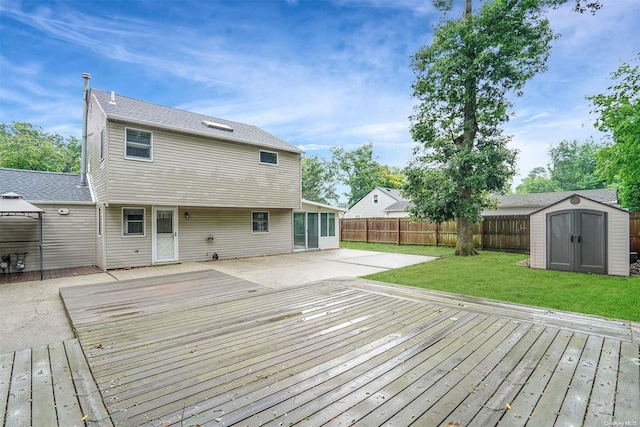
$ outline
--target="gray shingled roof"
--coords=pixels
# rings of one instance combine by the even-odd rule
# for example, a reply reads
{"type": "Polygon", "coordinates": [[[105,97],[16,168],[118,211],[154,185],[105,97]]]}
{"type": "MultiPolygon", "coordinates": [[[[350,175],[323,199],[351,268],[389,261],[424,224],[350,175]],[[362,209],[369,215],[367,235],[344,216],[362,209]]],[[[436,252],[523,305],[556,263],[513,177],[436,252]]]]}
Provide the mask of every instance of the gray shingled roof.
{"type": "Polygon", "coordinates": [[[110,103],[112,93],[92,88],[91,93],[97,100],[109,119],[125,121],[159,127],[172,130],[213,137],[231,141],[235,141],[298,153],[303,152],[300,149],[255,126],[158,105],[115,94],[115,104],[110,103]],[[209,127],[203,124],[203,120],[221,124],[232,128],[233,132],[209,127]]]}
{"type": "Polygon", "coordinates": [[[385,212],[389,212],[404,211],[406,208],[411,202],[408,200],[401,200],[396,202],[384,209],[385,212]]]}
{"type": "Polygon", "coordinates": [[[617,189],[598,189],[596,190],[581,190],[560,192],[542,193],[519,194],[495,195],[490,197],[496,199],[500,208],[530,208],[545,207],[558,202],[576,194],[598,202],[613,205],[617,205],[617,189]]]}
{"type": "Polygon", "coordinates": [[[73,202],[93,202],[90,190],[88,186],[80,187],[80,176],[76,174],[72,174],[25,170],[21,170],[0,168],[0,194],[4,194],[12,192],[16,193],[22,196],[24,200],[30,201],[73,202]]]}
{"type": "Polygon", "coordinates": [[[401,201],[408,200],[403,197],[402,197],[399,189],[395,189],[382,187],[376,187],[377,189],[393,198],[398,201],[401,201]]]}

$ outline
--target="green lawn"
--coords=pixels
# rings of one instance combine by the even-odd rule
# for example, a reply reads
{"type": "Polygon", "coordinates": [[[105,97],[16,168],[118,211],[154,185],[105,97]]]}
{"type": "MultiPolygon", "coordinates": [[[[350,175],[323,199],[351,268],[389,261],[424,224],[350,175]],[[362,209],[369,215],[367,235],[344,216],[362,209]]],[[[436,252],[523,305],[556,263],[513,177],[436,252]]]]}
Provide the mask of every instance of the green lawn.
{"type": "Polygon", "coordinates": [[[434,261],[366,276],[369,279],[479,297],[549,308],[633,321],[640,321],[640,277],[616,277],[600,275],[572,273],[533,269],[515,265],[518,262],[527,259],[527,255],[496,252],[481,252],[479,256],[464,258],[454,256],[452,248],[422,246],[398,246],[386,244],[369,244],[346,242],[341,242],[341,247],[347,248],[445,257],[434,261]]]}

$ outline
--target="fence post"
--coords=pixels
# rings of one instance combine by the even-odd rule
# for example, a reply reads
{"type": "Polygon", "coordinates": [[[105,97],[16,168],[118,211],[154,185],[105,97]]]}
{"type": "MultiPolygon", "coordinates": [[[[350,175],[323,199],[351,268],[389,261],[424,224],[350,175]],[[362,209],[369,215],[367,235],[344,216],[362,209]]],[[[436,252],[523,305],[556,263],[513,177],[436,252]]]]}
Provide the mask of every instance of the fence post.
{"type": "Polygon", "coordinates": [[[436,222],[435,231],[435,246],[438,247],[439,245],[439,222],[436,222]]]}
{"type": "Polygon", "coordinates": [[[483,250],[484,250],[484,219],[481,219],[480,224],[479,230],[480,232],[480,249],[483,250]]]}
{"type": "Polygon", "coordinates": [[[368,243],[368,218],[365,218],[365,243],[368,243]]]}
{"type": "Polygon", "coordinates": [[[397,243],[395,244],[400,245],[400,217],[398,217],[397,220],[397,243]]]}

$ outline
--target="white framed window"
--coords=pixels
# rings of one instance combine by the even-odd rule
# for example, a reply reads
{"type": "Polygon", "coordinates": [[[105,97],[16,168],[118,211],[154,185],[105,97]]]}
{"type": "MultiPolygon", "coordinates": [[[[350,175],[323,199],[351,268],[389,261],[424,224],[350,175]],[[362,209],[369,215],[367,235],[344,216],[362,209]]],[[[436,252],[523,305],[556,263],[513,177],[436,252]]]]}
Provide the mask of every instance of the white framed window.
{"type": "Polygon", "coordinates": [[[100,160],[103,161],[105,156],[105,147],[106,143],[105,134],[105,129],[102,129],[100,135],[100,160]]]}
{"type": "Polygon", "coordinates": [[[259,155],[259,161],[261,164],[278,165],[278,153],[269,151],[260,150],[259,155]]]}
{"type": "Polygon", "coordinates": [[[123,237],[145,237],[145,208],[132,208],[122,207],[122,222],[123,226],[122,233],[123,237]]]}
{"type": "Polygon", "coordinates": [[[102,207],[98,207],[97,212],[97,235],[98,237],[102,237],[102,207]]]}
{"type": "Polygon", "coordinates": [[[252,214],[252,233],[269,233],[269,211],[253,211],[252,214]]]}
{"type": "Polygon", "coordinates": [[[327,237],[325,236],[335,237],[335,213],[321,213],[321,237],[327,237]]]}
{"type": "Polygon", "coordinates": [[[373,203],[376,204],[378,203],[378,195],[373,195],[373,203]]]}
{"type": "Polygon", "coordinates": [[[153,141],[153,132],[130,128],[125,128],[125,158],[128,159],[148,161],[152,161],[153,141]]]}

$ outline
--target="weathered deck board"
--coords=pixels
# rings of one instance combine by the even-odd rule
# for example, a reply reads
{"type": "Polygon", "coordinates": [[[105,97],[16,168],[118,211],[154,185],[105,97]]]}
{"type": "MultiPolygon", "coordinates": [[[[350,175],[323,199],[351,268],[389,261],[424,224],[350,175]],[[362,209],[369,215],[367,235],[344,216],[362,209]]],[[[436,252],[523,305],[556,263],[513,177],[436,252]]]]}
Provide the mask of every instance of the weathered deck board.
{"type": "Polygon", "coordinates": [[[270,289],[220,273],[207,271],[176,276],[133,280],[64,289],[60,291],[112,421],[118,425],[303,425],[445,425],[450,422],[476,426],[579,424],[607,415],[601,422],[632,417],[640,404],[637,353],[629,325],[596,318],[469,299],[455,299],[449,295],[355,280],[334,280],[283,289],[270,289]],[[598,389],[595,381],[607,382],[611,387],[598,389]]]}
{"type": "Polygon", "coordinates": [[[112,422],[105,409],[77,340],[71,340],[64,342],[0,355],[0,426],[9,427],[23,426],[27,427],[52,426],[84,426],[113,427],[112,422]],[[82,383],[88,384],[83,388],[82,383]],[[92,386],[94,392],[90,393],[92,386]],[[94,414],[100,414],[101,418],[94,414]]]}

